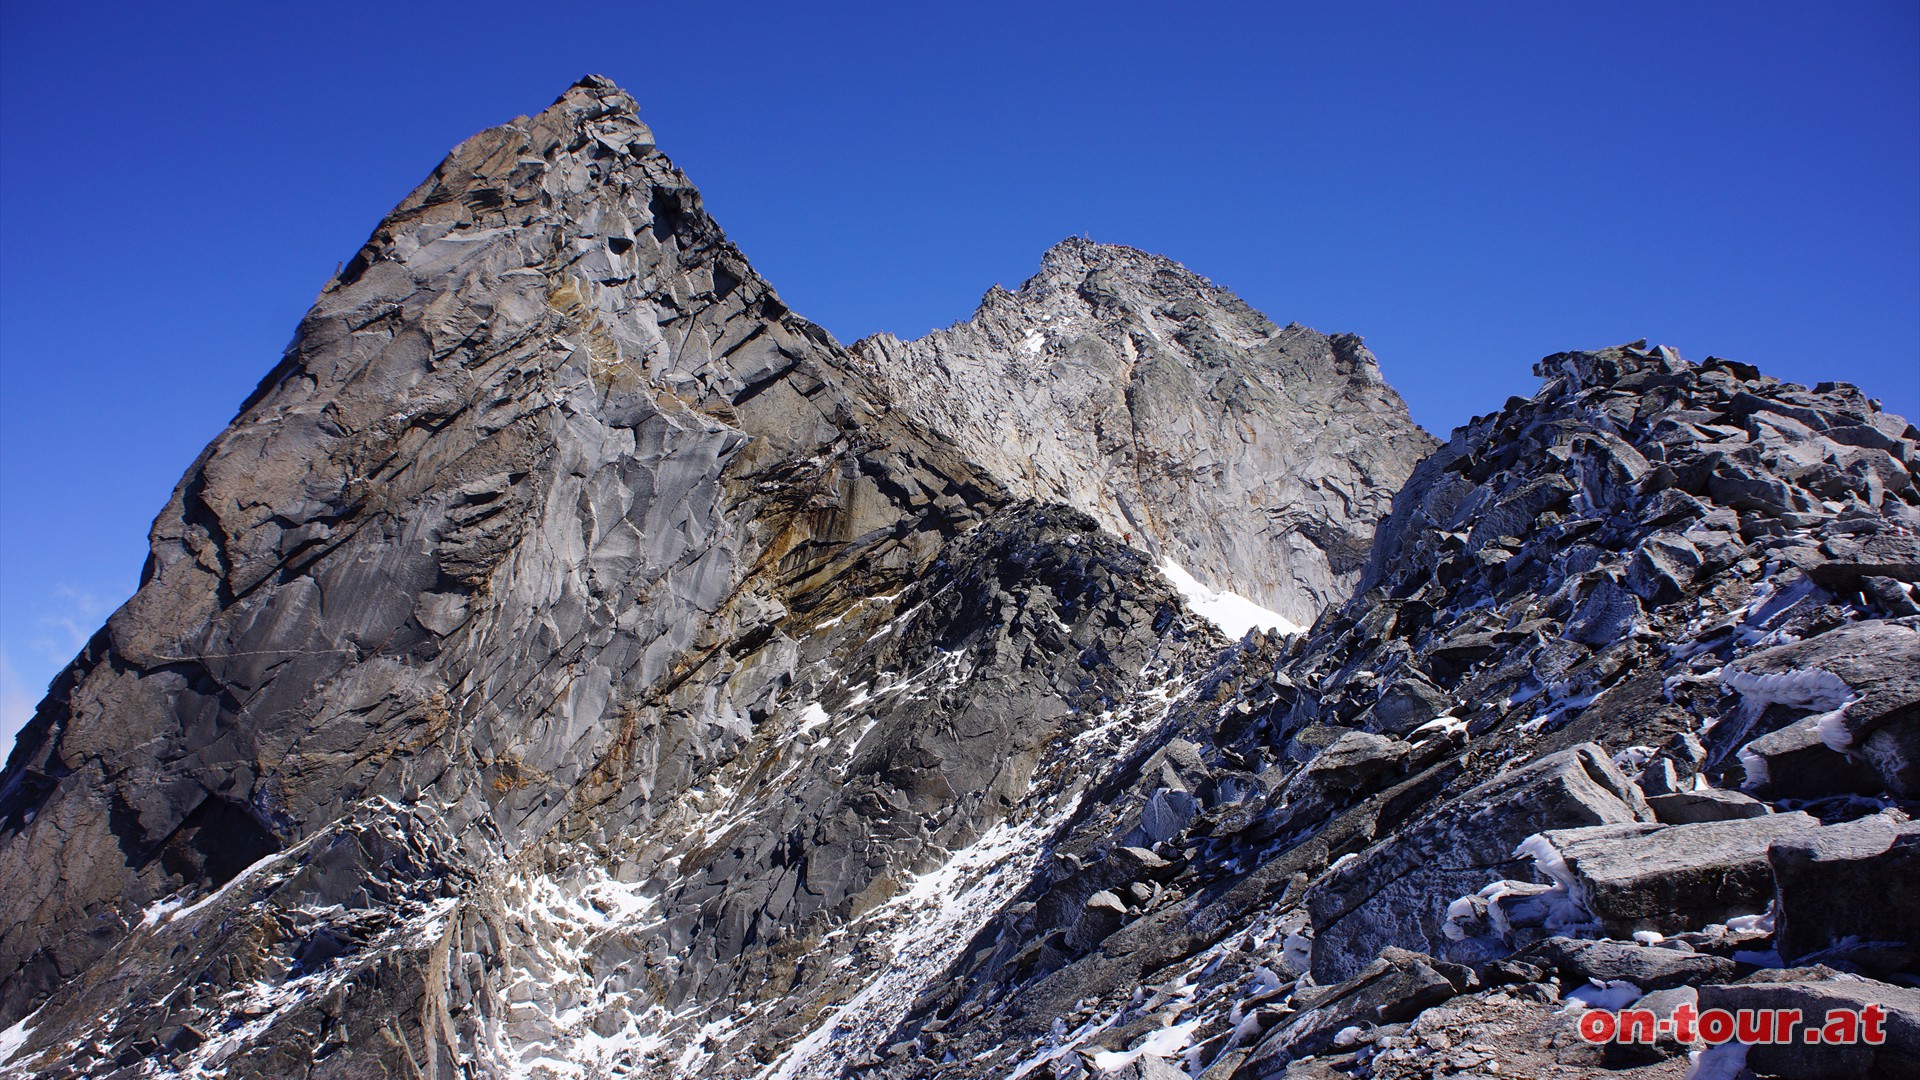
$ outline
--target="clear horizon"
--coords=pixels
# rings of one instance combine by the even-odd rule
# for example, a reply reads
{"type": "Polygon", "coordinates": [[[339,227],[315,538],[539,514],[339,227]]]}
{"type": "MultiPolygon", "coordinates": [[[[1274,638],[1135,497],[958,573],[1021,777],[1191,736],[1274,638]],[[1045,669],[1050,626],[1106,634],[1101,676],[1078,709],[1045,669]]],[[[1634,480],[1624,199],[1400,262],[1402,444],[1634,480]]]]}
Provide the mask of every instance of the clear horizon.
{"type": "Polygon", "coordinates": [[[1164,254],[1236,293],[1275,320],[1362,334],[1417,421],[1439,435],[1538,386],[1529,369],[1543,354],[1649,338],[1694,359],[1727,355],[1788,381],[1846,380],[1920,421],[1920,7],[1892,2],[1823,10],[1787,4],[1613,5],[1600,12],[1503,3],[1443,11],[1381,4],[1314,12],[1117,5],[976,5],[954,12],[849,5],[800,13],[776,5],[670,19],[601,5],[408,7],[345,3],[315,14],[212,4],[183,13],[135,5],[0,11],[0,737],[7,748],[49,681],[138,582],[148,526],[182,473],[277,359],[316,290],[453,145],[483,128],[539,110],[584,73],[604,73],[636,96],[663,149],[699,185],[711,212],[794,309],[846,342],[883,329],[908,338],[967,317],[991,284],[1019,285],[1060,238],[1078,234],[1164,254]]]}

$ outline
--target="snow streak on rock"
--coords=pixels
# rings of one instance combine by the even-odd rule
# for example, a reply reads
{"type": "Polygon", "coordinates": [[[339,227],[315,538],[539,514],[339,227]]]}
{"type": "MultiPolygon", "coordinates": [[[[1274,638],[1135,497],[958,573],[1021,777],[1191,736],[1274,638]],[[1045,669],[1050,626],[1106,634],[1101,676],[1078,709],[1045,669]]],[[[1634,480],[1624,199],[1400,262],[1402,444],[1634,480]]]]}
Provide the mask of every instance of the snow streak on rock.
{"type": "Polygon", "coordinates": [[[1176,563],[1168,560],[1159,567],[1187,602],[1189,609],[1210,621],[1232,640],[1240,640],[1251,628],[1291,634],[1302,634],[1306,628],[1235,593],[1211,590],[1176,563]]]}

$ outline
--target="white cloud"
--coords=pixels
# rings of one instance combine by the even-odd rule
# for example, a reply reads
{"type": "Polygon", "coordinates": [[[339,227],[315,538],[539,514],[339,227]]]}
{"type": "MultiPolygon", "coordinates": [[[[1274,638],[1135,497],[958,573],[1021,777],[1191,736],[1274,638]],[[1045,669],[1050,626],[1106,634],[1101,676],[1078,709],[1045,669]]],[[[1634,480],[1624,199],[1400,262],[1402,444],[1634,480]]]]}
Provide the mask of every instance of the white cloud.
{"type": "Polygon", "coordinates": [[[33,633],[24,641],[0,642],[0,763],[10,754],[16,734],[31,718],[49,683],[72,660],[118,604],[102,597],[99,593],[67,586],[55,586],[44,611],[32,619],[33,633]]]}
{"type": "Polygon", "coordinates": [[[40,695],[32,693],[12,663],[4,648],[0,646],[0,761],[10,754],[13,742],[18,732],[32,717],[40,695]]]}
{"type": "Polygon", "coordinates": [[[42,634],[31,642],[36,652],[55,665],[49,677],[74,657],[117,606],[116,602],[102,598],[98,593],[62,585],[54,587],[52,600],[61,608],[40,615],[34,622],[42,634]]]}

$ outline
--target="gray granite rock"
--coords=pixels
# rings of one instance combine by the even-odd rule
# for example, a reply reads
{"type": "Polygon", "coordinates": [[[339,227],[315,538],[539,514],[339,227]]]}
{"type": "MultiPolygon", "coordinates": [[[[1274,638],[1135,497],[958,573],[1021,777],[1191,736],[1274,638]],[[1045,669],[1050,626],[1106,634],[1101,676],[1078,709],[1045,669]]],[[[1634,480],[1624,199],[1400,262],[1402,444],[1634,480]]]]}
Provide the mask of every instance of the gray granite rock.
{"type": "Polygon", "coordinates": [[[1307,775],[1330,788],[1338,790],[1354,790],[1369,786],[1379,779],[1399,770],[1408,757],[1410,749],[1405,743],[1369,733],[1355,731],[1343,735],[1312,760],[1305,771],[1307,775]]]}
{"type": "Polygon", "coordinates": [[[1859,578],[1878,577],[1905,582],[1920,582],[1920,537],[1878,532],[1860,541],[1829,542],[1831,556],[1814,571],[1815,580],[1828,587],[1844,587],[1859,578]]]}
{"type": "MultiPolygon", "coordinates": [[[[617,87],[588,78],[551,107],[462,143],[327,286],[286,353],[157,517],[142,587],[53,685],[0,778],[0,1020],[19,1041],[5,1068],[54,1074],[449,1077],[536,1074],[968,1080],[983,1073],[1272,1075],[1540,1066],[1568,1022],[1542,969],[1511,954],[1557,934],[1661,926],[1674,943],[1566,945],[1566,975],[1715,978],[1772,947],[1871,973],[1911,971],[1904,944],[1865,941],[1910,907],[1897,887],[1867,906],[1870,878],[1905,872],[1904,824],[1871,816],[1912,787],[1910,534],[1920,525],[1920,432],[1844,383],[1797,387],[1730,360],[1691,363],[1646,342],[1544,358],[1539,391],[1464,424],[1437,450],[1412,424],[1357,339],[1276,327],[1227,293],[1157,256],[1081,241],[1056,246],[1021,291],[990,293],[973,320],[912,343],[873,338],[850,352],[791,312],[723,235],[617,87]],[[1313,626],[1229,642],[1187,608],[1157,567],[1166,559],[1313,626]],[[1776,903],[1781,923],[1704,924],[1776,903]]],[[[1633,1063],[1587,1049],[1580,1067],[1633,1063]]],[[[1784,981],[1841,986],[1826,969],[1784,981]]]]}
{"type": "Polygon", "coordinates": [[[1911,971],[1920,954],[1920,825],[1880,814],[1774,842],[1767,852],[1776,891],[1776,930],[1779,954],[1789,963],[1803,963],[1813,956],[1827,963],[1850,961],[1882,976],[1901,970],[1911,971]]]}
{"type": "MultiPolygon", "coordinates": [[[[436,914],[473,971],[424,977],[434,962],[366,929],[330,934],[328,970],[448,996],[445,1008],[487,1014],[508,1043],[533,1041],[553,1008],[506,1010],[514,939],[491,922],[522,868],[572,864],[612,845],[641,867],[725,865],[661,831],[797,708],[805,664],[830,648],[819,628],[874,596],[900,592],[946,543],[1006,502],[999,485],[949,446],[890,411],[825,332],[792,315],[725,238],[617,87],[588,78],[544,112],[474,136],[452,153],[327,285],[282,360],[188,473],[155,523],[143,585],[64,675],[13,753],[1,798],[0,1013],[11,1022],[57,994],[47,1038],[117,1012],[115,993],[171,994],[146,952],[154,904],[191,903],[336,829],[380,829],[390,806],[436,807],[453,912],[436,914]],[[652,849],[620,839],[652,827],[652,849]]],[[[866,826],[824,806],[804,888],[778,867],[735,872],[729,902],[663,890],[674,965],[639,963],[629,980],[653,979],[676,1002],[761,978],[747,941],[791,933],[914,858],[909,845],[870,861],[866,826]]],[[[192,982],[203,1003],[319,963],[263,910],[247,913],[259,944],[208,959],[219,978],[192,982]]],[[[1000,731],[993,766],[951,781],[968,793],[921,842],[949,845],[988,826],[1025,758],[1000,731]]],[[[346,905],[353,919],[397,925],[409,918],[381,893],[412,888],[406,874],[378,860],[332,868],[306,902],[346,905]]],[[[414,1032],[425,1061],[477,1053],[480,1028],[414,1032]]],[[[298,1057],[326,1028],[276,1013],[263,1039],[298,1057]]],[[[90,1036],[115,1061],[148,1038],[125,1012],[90,1036]]],[[[225,1004],[195,1022],[211,1033],[230,1020],[225,1004]]],[[[401,1069],[398,1042],[363,1049],[401,1069]]],[[[901,764],[900,787],[931,784],[901,764]]],[[[1065,705],[1028,711],[1040,723],[1065,705]]]]}
{"type": "MultiPolygon", "coordinates": [[[[1797,1010],[1803,1019],[1790,1038],[1745,1047],[1730,1042],[1722,1054],[1745,1049],[1744,1064],[1756,1074],[1822,1080],[1891,1080],[1920,1074],[1920,990],[1847,976],[1817,967],[1764,973],[1762,977],[1731,984],[1700,987],[1700,1010],[1722,1009],[1736,1015],[1743,1010],[1797,1010]],[[1808,1043],[1805,1036],[1807,1026],[1824,1026],[1836,1009],[1858,1014],[1871,1005],[1883,1014],[1878,1026],[1881,1042],[1867,1043],[1856,1025],[1854,1041],[1808,1043]]],[[[1845,1026],[1834,1030],[1845,1035],[1845,1026]]]]}
{"type": "Polygon", "coordinates": [[[1657,1062],[1689,1053],[1692,1048],[1691,1042],[1683,1042],[1676,1033],[1678,1022],[1676,1014],[1697,1016],[1699,1011],[1699,990],[1693,984],[1652,991],[1634,1002],[1631,1007],[1638,1012],[1651,1014],[1654,1025],[1651,1039],[1645,1038],[1642,1029],[1633,1030],[1633,1040],[1619,1039],[1603,1048],[1603,1062],[1614,1067],[1657,1062]]]}
{"type": "Polygon", "coordinates": [[[1669,989],[1685,985],[1696,986],[1711,982],[1732,981],[1738,968],[1731,959],[1707,954],[1607,940],[1577,940],[1556,936],[1537,943],[1522,955],[1528,960],[1559,973],[1568,986],[1578,986],[1590,981],[1606,982],[1623,979],[1644,991],[1669,989]]]}
{"type": "Polygon", "coordinates": [[[1333,1048],[1336,1034],[1347,1027],[1376,1026],[1411,1019],[1426,1007],[1444,1002],[1461,991],[1434,966],[1433,957],[1389,946],[1355,975],[1299,1001],[1300,1011],[1262,1041],[1244,1068],[1257,1076],[1295,1059],[1333,1048]]]}
{"type": "Polygon", "coordinates": [[[1393,494],[1435,442],[1413,423],[1359,338],[1275,324],[1231,293],[1164,257],[1071,237],[1046,252],[1039,272],[1016,290],[990,289],[972,319],[907,343],[885,333],[856,343],[852,354],[903,408],[953,440],[1021,495],[1079,506],[1108,529],[1180,565],[1214,589],[1238,592],[1304,626],[1351,588],[1393,494]]]}
{"type": "Polygon", "coordinates": [[[1476,891],[1489,880],[1488,872],[1512,864],[1514,848],[1529,834],[1555,828],[1653,820],[1641,797],[1595,746],[1584,745],[1551,755],[1501,775],[1445,803],[1354,860],[1329,872],[1306,896],[1315,931],[1313,961],[1315,978],[1326,984],[1351,976],[1384,946],[1394,945],[1470,963],[1488,958],[1466,954],[1444,932],[1446,909],[1453,899],[1476,891]]]}
{"type": "MultiPolygon", "coordinates": [[[[1128,754],[1162,698],[1225,643],[1188,614],[1151,561],[1068,508],[1012,503],[1032,479],[903,408],[929,396],[889,384],[788,308],[725,237],[618,87],[589,77],[546,110],[468,139],[389,216],[326,288],[281,361],[184,478],[155,525],[143,586],[59,681],[11,758],[0,794],[0,1021],[41,1010],[29,1054],[78,1044],[72,1067],[226,1068],[277,1076],[313,1059],[437,1078],[457,1066],[523,1072],[534,1055],[642,1054],[657,1066],[709,1076],[800,1043],[808,1020],[886,972],[845,965],[910,925],[931,953],[894,964],[900,987],[922,985],[974,927],[957,911],[931,936],[912,882],[971,850],[990,884],[972,904],[1018,891],[1049,821],[1087,780],[1081,755],[1128,754]],[[302,874],[291,910],[254,884],[302,874]],[[718,1041],[702,1031],[746,1005],[757,1018],[718,1041]],[[182,934],[198,943],[190,969],[163,960],[182,934]],[[432,859],[380,854],[433,838],[432,859]]],[[[1228,295],[1151,257],[1066,246],[1048,261],[1114,258],[1113,297],[1132,296],[1126,266],[1150,265],[1155,304],[1201,304],[1185,315],[1145,312],[1178,333],[1111,388],[1138,406],[1142,446],[1214,431],[1218,451],[1165,456],[1166,475],[1121,495],[1171,533],[1242,501],[1191,482],[1216,466],[1251,491],[1283,490],[1287,525],[1222,531],[1193,569],[1290,603],[1303,622],[1350,577],[1393,488],[1428,446],[1357,341],[1275,329],[1228,295]]],[[[1184,832],[1214,774],[1191,748],[1162,754],[1162,782],[1133,821],[1143,846],[1184,832]]],[[[1102,890],[1072,940],[1089,949],[1156,902],[1154,875],[1185,864],[1141,848],[1160,868],[1102,890]]],[[[877,1048],[901,1003],[882,996],[861,1035],[877,1048]]],[[[1076,415],[1042,410],[1029,417],[1051,435],[1076,430],[1076,415]]],[[[1087,301],[1089,347],[1104,325],[1112,299],[1087,301]]]]}
{"type": "Polygon", "coordinates": [[[1664,824],[1684,824],[1765,816],[1771,811],[1765,803],[1741,793],[1719,789],[1697,789],[1648,796],[1647,801],[1656,818],[1664,824]]]}
{"type": "Polygon", "coordinates": [[[1821,715],[1809,716],[1745,744],[1737,754],[1742,767],[1742,788],[1773,799],[1789,798],[1806,799],[1842,793],[1869,795],[1882,791],[1884,781],[1871,765],[1855,756],[1828,746],[1821,729],[1821,715]]]}
{"type": "Polygon", "coordinates": [[[1741,660],[1724,679],[1756,704],[1776,702],[1821,711],[1815,730],[1826,746],[1873,767],[1888,791],[1905,798],[1920,792],[1920,629],[1895,621],[1872,620],[1838,627],[1804,641],[1767,650],[1741,660]]]}
{"type": "Polygon", "coordinates": [[[1601,826],[1544,832],[1543,836],[1564,862],[1565,872],[1576,885],[1580,903],[1611,932],[1623,936],[1642,930],[1675,933],[1766,910],[1774,892],[1767,851],[1772,843],[1810,836],[1820,829],[1818,819],[1796,812],[1752,818],[1667,826],[1601,826]]]}

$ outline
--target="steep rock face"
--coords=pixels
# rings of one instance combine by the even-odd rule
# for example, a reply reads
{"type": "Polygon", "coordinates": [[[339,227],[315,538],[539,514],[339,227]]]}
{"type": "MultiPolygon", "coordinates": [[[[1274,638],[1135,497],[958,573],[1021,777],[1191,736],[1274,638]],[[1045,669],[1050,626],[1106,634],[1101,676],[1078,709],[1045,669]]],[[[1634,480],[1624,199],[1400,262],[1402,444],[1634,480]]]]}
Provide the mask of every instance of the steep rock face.
{"type": "MultiPolygon", "coordinates": [[[[143,585],[56,684],[11,756],[0,802],[0,1016],[12,1023],[47,1000],[67,1035],[86,1030],[94,1062],[152,1054],[158,1020],[123,1009],[127,979],[165,976],[144,939],[184,926],[166,904],[290,874],[280,910],[247,910],[230,951],[197,952],[218,979],[187,973],[177,985],[204,1004],[246,985],[356,969],[362,985],[390,985],[367,965],[387,946],[416,989],[400,1018],[444,1008],[449,978],[476,995],[505,990],[501,890],[525,867],[573,862],[674,812],[786,707],[807,634],[877,596],[900,593],[938,549],[1004,501],[997,483],[885,407],[825,333],[792,315],[718,230],[617,87],[589,78],[544,112],[468,139],[388,218],[314,305],[285,357],[190,470],[155,523],[143,585]],[[469,971],[448,971],[447,949],[490,917],[469,971]],[[407,958],[425,942],[439,960],[407,958]]],[[[412,1026],[413,1053],[473,1055],[475,1034],[445,1017],[412,1026]]],[[[727,981],[696,964],[664,980],[661,995],[677,999],[727,981]]],[[[294,1056],[328,1038],[325,1024],[288,1035],[294,1056]]],[[[202,1004],[198,1031],[215,1032],[230,1019],[202,1004]]],[[[194,935],[230,912],[197,906],[194,935]]],[[[228,1001],[258,1022],[274,1009],[228,1001]]]]}
{"type": "Polygon", "coordinates": [[[1242,594],[1303,626],[1350,592],[1378,521],[1412,468],[1435,444],[1415,424],[1357,336],[1326,336],[1298,325],[1278,327],[1232,294],[1162,256],[1071,238],[1046,252],[1040,272],[1012,293],[994,286],[972,319],[908,343],[884,334],[855,343],[852,354],[894,399],[1026,497],[1069,503],[1092,514],[1101,525],[1181,565],[1212,587],[1242,594]]]}

